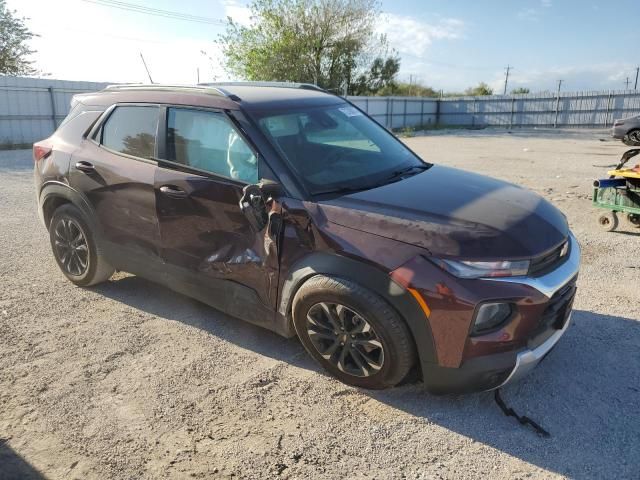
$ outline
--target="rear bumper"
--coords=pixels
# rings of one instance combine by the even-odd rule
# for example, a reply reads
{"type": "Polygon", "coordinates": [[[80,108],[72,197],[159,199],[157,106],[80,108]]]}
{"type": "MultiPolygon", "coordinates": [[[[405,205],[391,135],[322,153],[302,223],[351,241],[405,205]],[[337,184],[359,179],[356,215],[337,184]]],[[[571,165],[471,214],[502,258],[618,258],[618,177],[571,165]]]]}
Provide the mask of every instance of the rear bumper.
{"type": "Polygon", "coordinates": [[[623,125],[619,125],[621,126],[616,126],[612,127],[611,132],[611,136],[616,139],[623,139],[628,131],[628,127],[627,127],[623,125]]]}

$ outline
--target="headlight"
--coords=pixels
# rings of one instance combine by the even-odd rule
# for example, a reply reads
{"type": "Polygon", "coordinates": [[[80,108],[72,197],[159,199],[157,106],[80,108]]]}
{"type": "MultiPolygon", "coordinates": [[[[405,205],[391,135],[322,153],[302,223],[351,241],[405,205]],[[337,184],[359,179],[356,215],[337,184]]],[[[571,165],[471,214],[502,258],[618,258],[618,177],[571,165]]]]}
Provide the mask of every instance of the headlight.
{"type": "Polygon", "coordinates": [[[494,329],[510,318],[513,312],[513,306],[508,303],[486,303],[479,306],[476,313],[472,334],[481,334],[494,329]]]}
{"type": "Polygon", "coordinates": [[[529,260],[517,261],[499,261],[493,262],[457,261],[445,259],[432,259],[435,263],[448,272],[460,278],[470,279],[488,277],[506,277],[526,275],[529,269],[530,264],[529,260]]]}

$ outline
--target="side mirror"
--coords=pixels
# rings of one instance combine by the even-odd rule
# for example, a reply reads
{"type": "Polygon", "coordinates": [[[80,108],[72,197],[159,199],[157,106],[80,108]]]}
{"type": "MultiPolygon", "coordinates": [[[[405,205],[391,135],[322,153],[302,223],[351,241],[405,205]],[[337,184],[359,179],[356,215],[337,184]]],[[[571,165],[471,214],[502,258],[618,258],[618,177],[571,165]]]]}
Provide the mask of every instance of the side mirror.
{"type": "Polygon", "coordinates": [[[269,197],[273,197],[282,195],[285,193],[282,185],[272,180],[262,179],[257,185],[262,192],[266,199],[269,200],[269,197]]]}
{"type": "Polygon", "coordinates": [[[262,179],[258,184],[248,185],[243,188],[243,194],[240,200],[240,208],[254,230],[258,232],[264,229],[267,225],[269,220],[267,204],[271,197],[279,195],[283,192],[282,186],[276,182],[262,179]]]}

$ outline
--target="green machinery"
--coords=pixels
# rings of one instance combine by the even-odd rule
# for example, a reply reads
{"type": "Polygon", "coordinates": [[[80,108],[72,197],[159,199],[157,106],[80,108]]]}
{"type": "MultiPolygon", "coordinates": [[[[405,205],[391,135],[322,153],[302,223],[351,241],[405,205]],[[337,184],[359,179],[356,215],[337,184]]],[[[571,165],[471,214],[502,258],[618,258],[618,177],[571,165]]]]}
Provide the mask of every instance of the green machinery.
{"type": "Polygon", "coordinates": [[[631,149],[624,153],[620,162],[614,170],[608,172],[609,178],[594,181],[593,206],[609,210],[598,218],[599,225],[606,231],[613,231],[618,227],[619,221],[618,214],[623,214],[628,224],[633,227],[640,227],[640,167],[623,169],[624,165],[632,158],[640,153],[640,149],[631,149]]]}

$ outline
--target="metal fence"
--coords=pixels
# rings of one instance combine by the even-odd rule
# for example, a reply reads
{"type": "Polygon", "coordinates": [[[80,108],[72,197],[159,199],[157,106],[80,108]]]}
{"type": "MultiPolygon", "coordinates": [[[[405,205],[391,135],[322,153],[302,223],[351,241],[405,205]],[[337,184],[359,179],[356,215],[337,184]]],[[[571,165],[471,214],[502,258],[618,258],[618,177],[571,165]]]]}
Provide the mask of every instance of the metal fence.
{"type": "Polygon", "coordinates": [[[23,146],[29,146],[34,142],[47,137],[51,134],[68,113],[71,99],[74,94],[103,89],[106,83],[55,80],[0,76],[0,148],[13,148],[23,146]]]}
{"type": "MultiPolygon", "coordinates": [[[[356,104],[384,126],[390,129],[448,127],[478,127],[490,126],[511,128],[520,127],[580,127],[603,128],[611,126],[615,119],[640,114],[640,91],[604,91],[554,94],[550,92],[537,94],[449,98],[383,97],[348,97],[356,104]]],[[[12,148],[29,145],[50,135],[68,112],[71,98],[74,94],[102,89],[107,83],[67,81],[0,76],[0,148],[12,148]]]]}
{"type": "Polygon", "coordinates": [[[490,126],[511,128],[518,127],[574,127],[603,128],[610,127],[615,119],[640,114],[640,91],[606,91],[604,92],[550,93],[518,95],[447,98],[351,97],[352,101],[387,128],[398,129],[405,127],[445,127],[449,126],[478,127],[490,126]]]}

